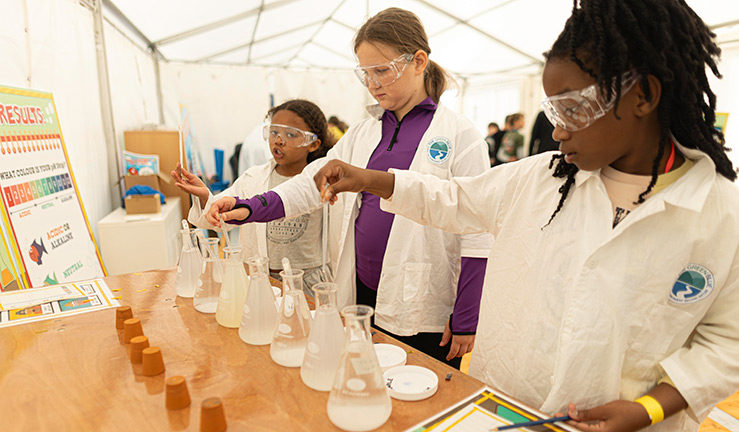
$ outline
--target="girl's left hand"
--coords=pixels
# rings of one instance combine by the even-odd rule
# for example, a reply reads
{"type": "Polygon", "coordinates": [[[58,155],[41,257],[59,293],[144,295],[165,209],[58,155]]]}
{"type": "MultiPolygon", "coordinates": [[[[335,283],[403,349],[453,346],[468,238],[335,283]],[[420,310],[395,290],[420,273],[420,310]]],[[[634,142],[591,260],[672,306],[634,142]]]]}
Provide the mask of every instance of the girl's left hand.
{"type": "Polygon", "coordinates": [[[622,400],[615,400],[594,408],[585,410],[578,410],[574,404],[569,404],[568,415],[574,420],[567,423],[580,430],[591,432],[628,432],[637,431],[650,425],[651,422],[643,406],[637,402],[622,400]]]}
{"type": "Polygon", "coordinates": [[[440,346],[445,346],[451,341],[449,353],[447,354],[446,359],[448,361],[456,357],[461,357],[465,354],[472,351],[475,339],[475,335],[453,335],[448,320],[441,339],[440,346]]]}

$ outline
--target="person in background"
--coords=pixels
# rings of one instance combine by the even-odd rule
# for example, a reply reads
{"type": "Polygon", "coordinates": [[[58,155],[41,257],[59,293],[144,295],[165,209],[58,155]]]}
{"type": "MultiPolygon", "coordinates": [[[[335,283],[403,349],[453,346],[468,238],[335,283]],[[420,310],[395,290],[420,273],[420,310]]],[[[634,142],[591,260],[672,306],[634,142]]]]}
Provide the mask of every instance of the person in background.
{"type": "MultiPolygon", "coordinates": [[[[325,158],[311,164],[299,175],[271,191],[247,200],[224,198],[213,204],[208,219],[214,224],[220,211],[229,223],[263,222],[305,213],[322,206],[320,196],[313,184],[313,175],[329,159],[337,159],[379,170],[402,168],[446,179],[479,174],[488,169],[486,160],[487,146],[472,122],[439,104],[439,100],[450,79],[443,69],[429,58],[431,51],[423,25],[415,14],[398,8],[389,8],[370,18],[358,31],[354,40],[354,50],[359,62],[356,72],[359,79],[379,104],[367,108],[372,117],[353,125],[325,158]]],[[[480,295],[487,255],[493,237],[481,234],[455,235],[421,225],[380,210],[378,197],[367,193],[350,195],[331,208],[331,243],[339,245],[335,279],[339,286],[338,306],[357,303],[375,307],[374,325],[410,346],[458,368],[463,354],[471,351],[475,338],[480,295]]]]}
{"type": "Polygon", "coordinates": [[[493,165],[495,144],[494,135],[500,130],[498,124],[494,122],[490,122],[488,126],[487,136],[486,136],[485,140],[488,146],[488,153],[490,160],[491,166],[493,165]]]}
{"type": "Polygon", "coordinates": [[[512,130],[511,115],[506,115],[504,123],[504,127],[493,135],[492,137],[494,144],[492,151],[492,156],[490,160],[491,167],[498,165],[502,162],[496,157],[501,146],[502,140],[504,136],[508,131],[512,130]]]}
{"type": "Polygon", "coordinates": [[[524,116],[520,112],[512,115],[509,117],[510,123],[510,130],[506,132],[502,139],[500,148],[498,149],[497,158],[500,163],[512,162],[523,158],[524,144],[524,136],[518,131],[525,126],[524,116]]]}
{"type": "Polygon", "coordinates": [[[533,155],[550,151],[557,151],[559,147],[559,143],[552,138],[554,127],[547,117],[544,111],[540,111],[538,114],[532,129],[529,147],[529,155],[533,155]]]}
{"type": "MultiPolygon", "coordinates": [[[[181,177],[175,169],[172,174],[179,188],[197,198],[190,210],[188,220],[197,227],[208,229],[216,229],[205,217],[214,202],[225,196],[249,197],[278,186],[301,172],[309,163],[326,155],[334,141],[329,133],[326,119],[320,108],[308,100],[294,99],[285,102],[269,110],[266,117],[270,123],[261,127],[261,142],[271,153],[271,159],[266,163],[249,168],[228,188],[214,197],[199,178],[183,168],[181,177]]],[[[313,302],[312,286],[321,280],[322,211],[318,209],[294,218],[246,225],[239,229],[239,246],[244,247],[244,258],[256,255],[269,257],[270,275],[279,280],[279,273],[282,269],[282,257],[288,257],[293,268],[304,269],[304,286],[309,303],[313,302]]]]}
{"type": "Polygon", "coordinates": [[[328,120],[329,130],[333,137],[336,142],[343,136],[348,128],[346,124],[335,116],[331,116],[328,120]]]}
{"type": "Polygon", "coordinates": [[[717,66],[720,53],[714,34],[683,0],[575,0],[571,16],[546,57],[542,80],[547,97],[541,105],[555,126],[554,139],[560,142],[560,154],[541,154],[488,170],[477,177],[446,180],[409,171],[372,172],[331,160],[315,177],[325,200],[334,201],[336,192],[367,190],[383,198],[382,208],[416,221],[459,233],[487,230],[496,236],[488,266],[470,375],[548,414],[567,412],[577,430],[596,432],[627,432],[645,429],[652,432],[696,432],[715,404],[737,391],[739,379],[739,191],[734,183],[738,175],[728,157],[723,134],[714,128],[716,96],[708,85],[707,72],[720,76],[717,66]]]}

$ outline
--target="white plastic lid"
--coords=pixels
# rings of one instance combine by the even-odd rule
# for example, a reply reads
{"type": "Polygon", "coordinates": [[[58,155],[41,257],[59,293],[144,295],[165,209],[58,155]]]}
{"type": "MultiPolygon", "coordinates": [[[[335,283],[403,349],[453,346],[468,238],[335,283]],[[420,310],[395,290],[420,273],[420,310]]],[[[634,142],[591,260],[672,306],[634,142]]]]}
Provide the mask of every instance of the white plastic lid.
{"type": "Polygon", "coordinates": [[[392,368],[386,371],[383,375],[388,389],[388,393],[392,398],[405,401],[416,401],[428,398],[435,394],[438,388],[438,378],[436,374],[429,369],[420,366],[410,365],[405,365],[392,368]]]}
{"type": "Polygon", "coordinates": [[[396,345],[379,343],[374,345],[375,350],[381,369],[383,373],[389,369],[395,367],[405,365],[407,356],[406,351],[396,345]]]}

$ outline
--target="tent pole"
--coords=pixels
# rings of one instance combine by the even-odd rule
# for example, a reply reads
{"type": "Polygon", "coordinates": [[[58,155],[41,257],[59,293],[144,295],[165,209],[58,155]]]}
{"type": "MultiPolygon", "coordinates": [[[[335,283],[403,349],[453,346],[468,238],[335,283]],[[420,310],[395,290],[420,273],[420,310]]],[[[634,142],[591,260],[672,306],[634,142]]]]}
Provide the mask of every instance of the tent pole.
{"type": "Polygon", "coordinates": [[[118,203],[122,195],[123,184],[119,182],[120,172],[120,154],[116,139],[107,62],[107,56],[104,35],[102,9],[102,5],[97,1],[93,13],[93,17],[99,90],[103,129],[108,155],[108,175],[111,192],[112,203],[118,203]],[[110,157],[110,153],[114,153],[114,157],[110,157]]]}

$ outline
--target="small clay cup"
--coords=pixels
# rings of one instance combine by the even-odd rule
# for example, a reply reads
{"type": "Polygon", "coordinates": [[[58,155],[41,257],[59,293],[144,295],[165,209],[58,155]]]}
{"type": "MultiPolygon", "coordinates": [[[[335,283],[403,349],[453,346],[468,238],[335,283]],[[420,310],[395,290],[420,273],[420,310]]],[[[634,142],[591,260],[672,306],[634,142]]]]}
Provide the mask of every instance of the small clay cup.
{"type": "Polygon", "coordinates": [[[173,376],[166,379],[166,394],[165,405],[168,410],[176,410],[184,408],[190,405],[191,401],[186,381],[184,376],[173,376]]]}
{"type": "Polygon", "coordinates": [[[131,346],[130,359],[132,363],[142,363],[142,351],[150,346],[149,342],[148,337],[141,335],[143,336],[137,336],[132,338],[130,342],[131,346]]]}
{"type": "Polygon", "coordinates": [[[160,348],[156,346],[151,346],[142,350],[142,374],[145,376],[155,376],[164,372],[165,368],[160,348]]]}
{"type": "Polygon", "coordinates": [[[130,343],[131,339],[135,337],[144,335],[141,323],[138,318],[129,318],[124,321],[124,343],[130,343]]]}
{"type": "Polygon", "coordinates": [[[124,321],[130,318],[133,318],[132,310],[130,306],[121,306],[116,309],[116,329],[124,329],[124,321]]]}
{"type": "Polygon", "coordinates": [[[227,426],[224,409],[220,399],[218,398],[208,398],[203,401],[201,405],[201,411],[200,432],[222,432],[226,430],[227,426]]]}

